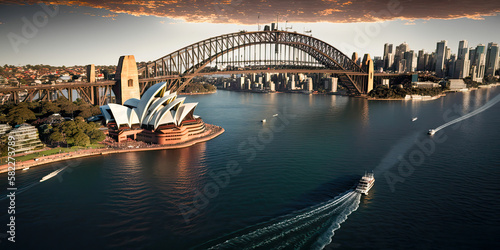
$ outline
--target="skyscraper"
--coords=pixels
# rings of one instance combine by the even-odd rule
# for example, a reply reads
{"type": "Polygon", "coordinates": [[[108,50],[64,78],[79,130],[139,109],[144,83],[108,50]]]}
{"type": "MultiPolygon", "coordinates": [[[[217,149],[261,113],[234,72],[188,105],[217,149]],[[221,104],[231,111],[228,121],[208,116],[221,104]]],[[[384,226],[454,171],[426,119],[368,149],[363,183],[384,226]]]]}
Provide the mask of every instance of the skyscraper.
{"type": "Polygon", "coordinates": [[[384,45],[384,52],[383,57],[384,63],[384,67],[387,71],[387,69],[391,69],[393,65],[392,66],[394,58],[393,44],[389,44],[387,43],[385,44],[384,45]]]}
{"type": "Polygon", "coordinates": [[[406,62],[406,68],[403,70],[406,72],[415,72],[417,64],[417,59],[416,55],[413,50],[411,50],[409,51],[404,53],[404,58],[406,62]]]}
{"type": "Polygon", "coordinates": [[[417,71],[424,71],[425,69],[425,51],[423,50],[419,50],[418,52],[417,67],[417,71]]]}
{"type": "Polygon", "coordinates": [[[404,58],[404,53],[409,51],[410,50],[409,45],[405,42],[404,42],[398,46],[396,46],[394,58],[394,67],[396,71],[400,72],[400,73],[405,71],[406,66],[403,66],[407,64],[405,63],[401,64],[401,62],[404,58]]]}
{"type": "Polygon", "coordinates": [[[446,56],[447,46],[447,42],[446,40],[442,40],[442,41],[437,43],[436,52],[436,62],[435,71],[437,76],[440,77],[444,77],[445,62],[446,56]]]}
{"type": "Polygon", "coordinates": [[[455,69],[453,74],[453,78],[460,79],[464,78],[468,76],[469,76],[470,63],[469,59],[468,42],[465,40],[463,40],[459,42],[457,58],[455,65],[455,69]]]}
{"type": "Polygon", "coordinates": [[[499,59],[499,48],[498,44],[490,42],[488,45],[486,57],[486,66],[485,75],[490,75],[495,76],[496,71],[499,67],[498,63],[499,59]]]}
{"type": "Polygon", "coordinates": [[[483,78],[485,73],[486,61],[486,47],[484,44],[480,44],[476,47],[475,52],[474,61],[473,65],[477,67],[475,67],[475,72],[471,72],[475,75],[476,81],[481,82],[483,78]]]}

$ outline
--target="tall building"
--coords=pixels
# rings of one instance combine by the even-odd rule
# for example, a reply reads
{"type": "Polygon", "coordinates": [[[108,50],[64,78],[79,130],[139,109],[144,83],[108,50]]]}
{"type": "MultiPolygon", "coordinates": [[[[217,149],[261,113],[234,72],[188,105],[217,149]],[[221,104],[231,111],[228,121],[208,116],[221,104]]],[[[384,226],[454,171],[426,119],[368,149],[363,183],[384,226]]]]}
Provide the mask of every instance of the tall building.
{"type": "Polygon", "coordinates": [[[426,71],[430,71],[431,67],[429,66],[431,59],[432,59],[430,54],[426,53],[424,55],[424,70],[426,71]]]}
{"type": "Polygon", "coordinates": [[[404,70],[404,72],[414,72],[416,71],[417,63],[417,57],[413,50],[411,50],[409,51],[404,53],[404,58],[406,62],[406,66],[404,70]]]}
{"type": "Polygon", "coordinates": [[[425,52],[424,50],[420,50],[418,51],[417,64],[417,71],[424,71],[425,69],[425,52]]]}
{"type": "Polygon", "coordinates": [[[469,52],[469,56],[470,66],[472,69],[473,64],[474,66],[475,58],[475,48],[471,47],[470,47],[469,52]]]}
{"type": "Polygon", "coordinates": [[[463,40],[459,42],[457,58],[455,64],[455,68],[453,74],[453,78],[460,79],[464,78],[468,76],[469,76],[470,63],[469,58],[468,42],[465,40],[463,40]]]}
{"type": "Polygon", "coordinates": [[[385,59],[384,60],[384,69],[387,70],[392,70],[394,67],[394,53],[389,53],[385,59]]]}
{"type": "Polygon", "coordinates": [[[394,60],[394,57],[393,44],[389,44],[388,43],[384,44],[384,52],[383,56],[384,64],[384,69],[389,70],[387,69],[392,69],[393,64],[394,60]]]}
{"type": "Polygon", "coordinates": [[[450,59],[447,60],[447,64],[446,69],[447,69],[446,74],[449,78],[453,77],[455,68],[456,60],[456,56],[455,54],[451,54],[450,59]]]}
{"type": "Polygon", "coordinates": [[[439,77],[443,77],[445,76],[444,74],[446,57],[447,47],[447,41],[445,40],[443,40],[437,43],[436,52],[436,62],[435,71],[437,76],[439,77]]]}
{"type": "Polygon", "coordinates": [[[427,67],[426,65],[428,71],[434,71],[436,67],[436,54],[437,53],[433,52],[429,55],[429,59],[427,67]]]}
{"type": "Polygon", "coordinates": [[[397,45],[395,49],[394,60],[394,70],[400,73],[404,72],[406,68],[406,62],[402,62],[403,59],[404,61],[404,53],[409,51],[410,49],[409,45],[405,42],[404,42],[398,46],[397,45]]]}
{"type": "Polygon", "coordinates": [[[473,66],[475,66],[475,70],[471,73],[475,76],[476,81],[481,82],[485,74],[486,62],[486,47],[484,44],[480,44],[476,47],[475,51],[474,60],[473,66]]]}
{"type": "Polygon", "coordinates": [[[486,66],[485,75],[490,75],[495,76],[496,71],[499,67],[499,47],[497,43],[492,43],[491,41],[488,45],[486,57],[486,66]]]}

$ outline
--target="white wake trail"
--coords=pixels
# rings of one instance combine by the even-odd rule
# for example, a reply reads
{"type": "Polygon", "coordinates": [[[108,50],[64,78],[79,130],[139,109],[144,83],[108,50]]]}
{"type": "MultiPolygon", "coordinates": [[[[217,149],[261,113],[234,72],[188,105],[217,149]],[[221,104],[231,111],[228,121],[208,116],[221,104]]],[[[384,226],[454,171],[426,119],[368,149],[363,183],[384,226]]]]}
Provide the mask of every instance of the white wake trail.
{"type": "Polygon", "coordinates": [[[236,247],[240,249],[253,249],[278,244],[281,246],[273,248],[279,249],[290,244],[303,244],[305,240],[311,239],[312,235],[308,235],[308,233],[303,233],[309,231],[314,232],[315,224],[319,223],[321,224],[327,222],[332,216],[336,216],[332,225],[328,227],[329,234],[321,233],[321,242],[328,242],[335,231],[342,222],[346,220],[348,214],[352,213],[357,207],[359,203],[360,195],[352,190],[350,190],[331,200],[296,212],[294,216],[286,218],[290,216],[285,216],[279,221],[270,225],[260,228],[246,234],[232,238],[209,249],[232,249],[236,247]]]}
{"type": "Polygon", "coordinates": [[[488,109],[500,101],[500,95],[498,95],[492,99],[486,103],[486,104],[479,108],[473,111],[458,118],[444,124],[434,129],[435,131],[436,132],[447,127],[456,123],[462,121],[478,114],[488,109]]]}
{"type": "Polygon", "coordinates": [[[361,198],[361,194],[355,192],[354,199],[354,203],[353,203],[344,210],[342,214],[337,217],[337,218],[328,229],[318,240],[311,248],[312,249],[322,249],[326,246],[331,243],[336,230],[340,228],[342,223],[346,221],[348,216],[359,208],[359,206],[361,198]]]}

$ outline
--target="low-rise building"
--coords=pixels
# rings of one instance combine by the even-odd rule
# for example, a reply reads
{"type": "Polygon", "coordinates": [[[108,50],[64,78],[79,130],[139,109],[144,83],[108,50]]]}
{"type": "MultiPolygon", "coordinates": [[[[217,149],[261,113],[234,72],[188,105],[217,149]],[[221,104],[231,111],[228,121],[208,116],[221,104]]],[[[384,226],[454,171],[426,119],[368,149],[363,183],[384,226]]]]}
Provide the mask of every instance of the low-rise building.
{"type": "Polygon", "coordinates": [[[12,130],[12,127],[10,125],[6,124],[0,124],[0,136],[2,136],[12,130]]]}
{"type": "Polygon", "coordinates": [[[13,136],[15,139],[15,144],[10,147],[14,147],[14,152],[17,154],[28,152],[37,149],[45,147],[40,140],[37,128],[31,125],[27,124],[22,124],[18,126],[11,130],[8,136],[13,136]]]}

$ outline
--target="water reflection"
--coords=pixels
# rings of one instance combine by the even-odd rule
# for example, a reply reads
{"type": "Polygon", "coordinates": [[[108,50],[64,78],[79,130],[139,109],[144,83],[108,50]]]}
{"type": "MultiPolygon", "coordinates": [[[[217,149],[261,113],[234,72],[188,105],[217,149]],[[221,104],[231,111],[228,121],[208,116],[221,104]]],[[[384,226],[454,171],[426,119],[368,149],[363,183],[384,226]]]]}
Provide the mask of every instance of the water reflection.
{"type": "Polygon", "coordinates": [[[465,114],[469,112],[470,110],[470,100],[471,94],[468,90],[467,92],[463,92],[462,110],[462,113],[465,114]]]}
{"type": "Polygon", "coordinates": [[[367,128],[369,124],[369,109],[368,100],[364,99],[362,101],[361,113],[361,117],[362,125],[363,130],[367,128]]]}

